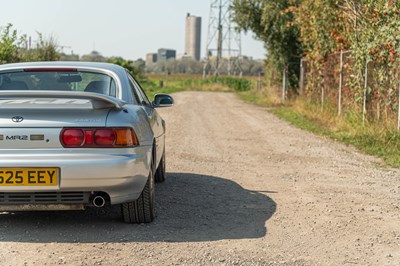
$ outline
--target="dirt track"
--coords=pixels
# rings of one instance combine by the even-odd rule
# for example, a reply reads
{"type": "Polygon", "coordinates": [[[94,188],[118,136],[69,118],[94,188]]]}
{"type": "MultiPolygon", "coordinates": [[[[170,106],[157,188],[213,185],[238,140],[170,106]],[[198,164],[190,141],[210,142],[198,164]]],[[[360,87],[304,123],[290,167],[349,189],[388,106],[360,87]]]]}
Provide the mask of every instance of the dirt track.
{"type": "Polygon", "coordinates": [[[157,217],[154,223],[146,225],[128,225],[122,223],[118,207],[82,212],[40,213],[24,213],[0,215],[0,265],[51,265],[55,264],[78,265],[400,265],[400,171],[379,167],[379,160],[361,154],[354,149],[313,135],[295,128],[276,118],[261,108],[243,103],[232,94],[220,93],[182,92],[175,95],[176,107],[160,110],[167,122],[168,137],[167,142],[167,181],[157,186],[157,217]]]}

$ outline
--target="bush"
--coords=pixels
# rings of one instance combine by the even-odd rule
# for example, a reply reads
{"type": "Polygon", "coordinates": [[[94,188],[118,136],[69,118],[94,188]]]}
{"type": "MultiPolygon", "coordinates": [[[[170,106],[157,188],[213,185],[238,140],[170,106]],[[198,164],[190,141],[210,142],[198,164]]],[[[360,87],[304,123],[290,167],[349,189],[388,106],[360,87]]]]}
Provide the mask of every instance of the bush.
{"type": "Polygon", "coordinates": [[[241,78],[225,77],[216,77],[212,78],[206,79],[206,83],[207,81],[210,83],[215,83],[225,85],[232,89],[236,91],[247,91],[251,89],[252,85],[251,81],[246,79],[241,78]]]}

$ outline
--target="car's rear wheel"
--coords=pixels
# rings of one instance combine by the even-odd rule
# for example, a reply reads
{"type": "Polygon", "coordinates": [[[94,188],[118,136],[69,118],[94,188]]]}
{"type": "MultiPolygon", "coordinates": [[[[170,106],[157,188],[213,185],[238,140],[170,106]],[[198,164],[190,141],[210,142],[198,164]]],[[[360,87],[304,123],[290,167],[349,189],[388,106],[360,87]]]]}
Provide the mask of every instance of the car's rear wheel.
{"type": "Polygon", "coordinates": [[[166,170],[165,165],[166,167],[165,156],[165,151],[164,149],[163,155],[161,159],[158,167],[157,168],[155,175],[155,182],[160,183],[165,181],[166,174],[166,170]]]}
{"type": "Polygon", "coordinates": [[[127,223],[148,223],[153,221],[155,214],[155,206],[154,183],[154,176],[153,169],[150,169],[149,177],[145,186],[140,196],[137,200],[131,202],[121,203],[121,209],[123,220],[127,223]]]}

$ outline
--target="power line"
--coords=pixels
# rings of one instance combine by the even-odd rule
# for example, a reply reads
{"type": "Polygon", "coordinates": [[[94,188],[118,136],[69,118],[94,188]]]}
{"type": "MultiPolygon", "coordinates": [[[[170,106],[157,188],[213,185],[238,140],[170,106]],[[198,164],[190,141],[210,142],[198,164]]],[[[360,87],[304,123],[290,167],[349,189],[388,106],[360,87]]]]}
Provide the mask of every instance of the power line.
{"type": "Polygon", "coordinates": [[[203,71],[203,76],[207,76],[212,75],[219,76],[223,70],[227,75],[242,75],[242,70],[240,65],[241,55],[241,35],[236,29],[235,24],[232,19],[233,12],[231,8],[232,0],[211,0],[210,8],[210,12],[207,41],[206,46],[206,59],[203,71]]]}

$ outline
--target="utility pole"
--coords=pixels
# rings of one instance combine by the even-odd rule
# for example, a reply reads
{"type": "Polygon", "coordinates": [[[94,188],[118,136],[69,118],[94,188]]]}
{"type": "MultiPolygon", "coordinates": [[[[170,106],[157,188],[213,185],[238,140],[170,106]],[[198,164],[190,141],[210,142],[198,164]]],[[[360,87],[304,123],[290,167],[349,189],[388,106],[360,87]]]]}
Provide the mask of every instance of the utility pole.
{"type": "Polygon", "coordinates": [[[210,12],[206,50],[206,57],[203,70],[203,77],[210,76],[210,75],[219,76],[223,70],[227,75],[242,75],[242,70],[240,65],[241,57],[241,39],[240,32],[236,31],[232,17],[232,9],[231,11],[232,0],[211,0],[210,8],[210,12]]]}

